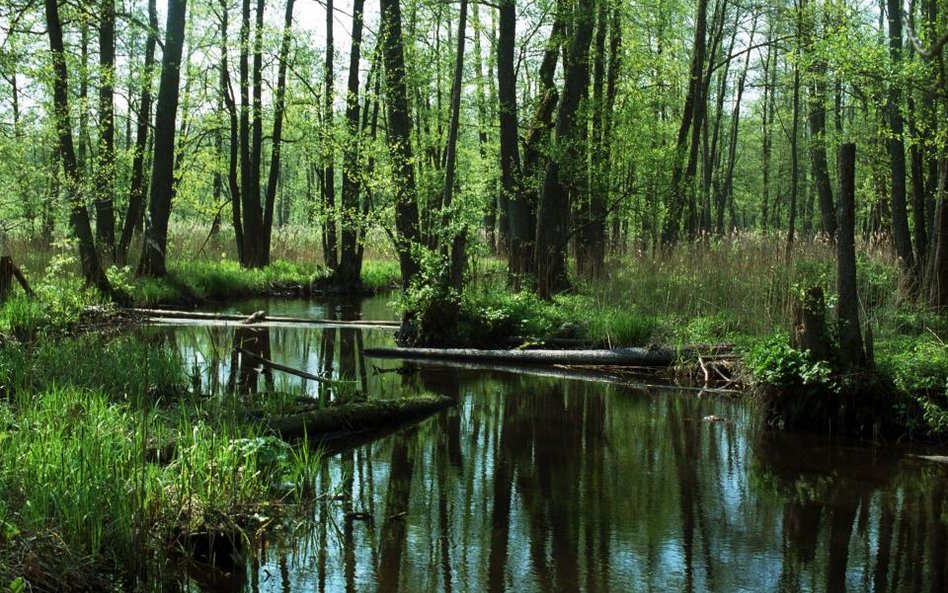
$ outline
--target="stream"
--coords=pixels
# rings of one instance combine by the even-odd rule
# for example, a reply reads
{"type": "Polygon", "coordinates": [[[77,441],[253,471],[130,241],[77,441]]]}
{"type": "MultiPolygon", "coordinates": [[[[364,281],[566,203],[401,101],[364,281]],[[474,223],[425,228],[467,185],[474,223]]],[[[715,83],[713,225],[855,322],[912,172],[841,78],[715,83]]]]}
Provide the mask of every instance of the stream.
{"type": "MultiPolygon", "coordinates": [[[[363,358],[362,347],[392,345],[391,331],[353,328],[233,327],[182,324],[151,327],[179,349],[194,383],[209,391],[263,391],[265,387],[325,398],[324,386],[276,371],[265,374],[231,356],[235,342],[287,366],[350,380],[371,397],[389,397],[426,391],[453,396],[459,404],[422,423],[323,460],[316,487],[328,502],[316,506],[316,519],[305,533],[258,546],[243,565],[229,571],[192,570],[176,587],[186,592],[415,592],[800,591],[948,591],[948,467],[890,443],[882,446],[811,436],[774,434],[755,425],[752,405],[693,391],[536,373],[363,358]],[[709,422],[711,414],[727,420],[709,422]]],[[[384,296],[359,302],[259,299],[231,304],[218,312],[341,319],[392,320],[395,314],[384,296]]]]}

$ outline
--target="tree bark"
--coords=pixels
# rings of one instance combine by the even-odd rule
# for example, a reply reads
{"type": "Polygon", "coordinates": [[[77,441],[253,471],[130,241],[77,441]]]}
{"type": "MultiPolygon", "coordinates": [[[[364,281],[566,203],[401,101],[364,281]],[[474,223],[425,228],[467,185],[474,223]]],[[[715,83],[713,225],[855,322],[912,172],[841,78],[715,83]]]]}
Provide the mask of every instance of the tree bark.
{"type": "Polygon", "coordinates": [[[407,288],[418,275],[420,268],[413,250],[421,243],[416,188],[411,141],[412,123],[408,104],[406,74],[401,27],[401,15],[399,0],[380,0],[383,55],[385,70],[385,88],[389,150],[392,161],[396,231],[395,246],[398,253],[403,287],[407,288]]]}
{"type": "Polygon", "coordinates": [[[150,190],[149,213],[146,224],[143,248],[138,270],[140,276],[160,277],[166,275],[166,254],[168,225],[174,192],[175,122],[178,103],[180,70],[185,30],[186,0],[169,0],[162,66],[156,111],[154,152],[150,190]]]}
{"type": "Polygon", "coordinates": [[[519,123],[514,62],[516,26],[516,0],[501,0],[499,8],[497,49],[497,83],[499,114],[499,138],[501,181],[500,209],[507,212],[506,218],[509,228],[501,230],[501,238],[506,237],[510,244],[504,245],[504,250],[509,254],[508,269],[516,284],[516,278],[532,273],[530,262],[532,255],[531,242],[533,233],[530,222],[530,205],[519,186],[521,170],[518,127],[519,123]]]}
{"type": "Polygon", "coordinates": [[[145,183],[145,166],[150,124],[152,100],[151,88],[154,72],[155,52],[159,27],[156,0],[148,0],[148,30],[145,48],[143,77],[140,101],[136,124],[136,136],[127,209],[116,255],[116,261],[123,265],[127,260],[128,253],[135,230],[140,226],[144,214],[146,190],[145,183]]]}
{"type": "MultiPolygon", "coordinates": [[[[826,77],[827,65],[824,59],[816,57],[807,72],[812,79],[808,85],[807,104],[810,139],[810,151],[813,180],[816,188],[821,216],[821,230],[831,240],[835,239],[836,227],[835,211],[826,155],[826,77]]],[[[815,16],[806,14],[809,0],[801,0],[800,10],[802,40],[805,53],[812,53],[815,16]]]]}
{"type": "Polygon", "coordinates": [[[286,0],[284,26],[278,58],[278,68],[277,85],[275,89],[271,153],[270,164],[266,189],[263,219],[264,244],[267,252],[267,263],[269,263],[269,249],[273,224],[274,211],[277,195],[277,187],[280,181],[281,172],[282,138],[286,97],[286,80],[292,31],[293,12],[295,0],[286,0]]]}
{"type": "Polygon", "coordinates": [[[362,223],[360,208],[361,175],[358,171],[361,145],[360,106],[359,89],[360,85],[359,70],[361,58],[364,0],[354,0],[351,38],[352,38],[346,100],[346,117],[348,140],[343,155],[341,222],[341,249],[339,263],[334,274],[334,283],[347,290],[356,291],[361,288],[361,261],[358,255],[359,228],[362,223]]]}
{"type": "Polygon", "coordinates": [[[546,169],[541,199],[538,207],[535,256],[534,264],[537,274],[537,293],[544,298],[551,298],[554,294],[570,289],[570,284],[567,271],[566,252],[569,231],[565,214],[570,211],[570,191],[578,182],[583,174],[581,160],[575,158],[582,148],[577,145],[577,127],[583,123],[577,121],[580,102],[589,83],[589,71],[588,54],[593,31],[595,0],[579,0],[576,6],[573,36],[566,65],[563,91],[558,110],[556,128],[556,157],[550,159],[546,169]]]}
{"type": "Polygon", "coordinates": [[[904,124],[901,111],[902,105],[901,79],[902,53],[902,0],[887,0],[887,5],[889,36],[889,54],[892,66],[896,71],[895,79],[889,84],[886,109],[890,133],[888,141],[891,179],[890,187],[891,209],[893,238],[903,272],[911,277],[915,275],[915,264],[909,227],[906,202],[906,159],[904,141],[904,124]]]}
{"type": "Polygon", "coordinates": [[[854,243],[855,225],[855,179],[856,145],[851,143],[841,144],[839,151],[839,183],[838,210],[839,234],[836,245],[837,251],[838,332],[840,357],[843,363],[851,367],[861,367],[866,363],[859,319],[855,247],[854,243]]]}
{"type": "Polygon", "coordinates": [[[99,20],[99,73],[100,77],[99,94],[99,140],[95,194],[96,226],[96,239],[99,251],[114,260],[115,254],[115,215],[114,210],[115,154],[114,89],[115,67],[115,11],[114,0],[101,0],[99,20]]]}
{"type": "Polygon", "coordinates": [[[334,78],[333,0],[326,0],[326,51],[324,73],[323,153],[322,190],[325,217],[324,226],[324,255],[325,263],[330,270],[335,270],[339,265],[338,253],[337,214],[335,191],[335,169],[334,164],[335,156],[333,142],[334,116],[333,112],[334,90],[333,82],[334,78]]]}
{"type": "Polygon", "coordinates": [[[686,184],[691,182],[685,176],[685,157],[688,147],[689,132],[695,127],[701,127],[696,115],[697,105],[702,102],[701,91],[703,87],[703,74],[705,58],[707,25],[707,0],[698,0],[695,31],[690,69],[689,84],[673,156],[673,163],[669,201],[662,233],[662,241],[667,244],[677,241],[681,228],[681,221],[686,202],[686,184]]]}
{"type": "Polygon", "coordinates": [[[96,250],[88,213],[80,195],[81,175],[76,156],[69,115],[68,93],[68,79],[63,40],[63,35],[57,0],[44,0],[50,50],[53,66],[53,101],[57,138],[57,146],[65,174],[66,190],[70,206],[70,224],[78,242],[81,267],[86,282],[107,294],[111,294],[111,287],[102,267],[96,250]]]}

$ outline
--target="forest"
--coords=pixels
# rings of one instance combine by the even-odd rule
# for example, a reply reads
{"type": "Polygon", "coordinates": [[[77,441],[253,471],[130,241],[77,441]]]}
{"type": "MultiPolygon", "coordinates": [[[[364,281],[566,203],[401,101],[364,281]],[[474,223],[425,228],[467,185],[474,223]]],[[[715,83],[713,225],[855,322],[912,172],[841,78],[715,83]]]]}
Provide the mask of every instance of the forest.
{"type": "Polygon", "coordinates": [[[0,591],[207,590],[226,572],[228,591],[257,591],[261,571],[279,571],[286,590],[427,590],[623,590],[633,581],[661,589],[662,575],[685,574],[663,590],[731,590],[760,584],[726,577],[708,550],[729,543],[728,530],[707,529],[704,513],[733,510],[720,465],[739,465],[735,488],[754,493],[753,518],[770,521],[748,559],[775,549],[782,590],[798,591],[807,577],[829,591],[855,587],[850,547],[876,562],[868,590],[942,590],[948,580],[945,444],[948,434],[948,3],[944,0],[298,0],[0,0],[0,442],[0,591]],[[614,524],[605,510],[623,497],[608,480],[632,459],[665,474],[658,483],[627,482],[657,516],[622,507],[614,524]],[[613,546],[634,526],[650,535],[625,542],[635,561],[621,568],[588,530],[614,531],[613,546]],[[885,457],[864,494],[847,446],[885,457]],[[773,443],[800,452],[823,446],[826,463],[791,465],[773,443]],[[320,563],[318,584],[292,559],[311,544],[320,563]],[[663,537],[681,547],[681,567],[657,557],[663,537]],[[427,528],[429,558],[413,557],[408,541],[427,528]],[[923,565],[910,566],[912,545],[933,550],[923,565]],[[468,557],[455,539],[478,540],[468,557]],[[425,488],[439,493],[420,511],[425,488]],[[904,503],[907,488],[927,502],[904,503]],[[482,502],[486,523],[472,520],[482,502]],[[693,467],[700,455],[715,469],[693,467]]]}

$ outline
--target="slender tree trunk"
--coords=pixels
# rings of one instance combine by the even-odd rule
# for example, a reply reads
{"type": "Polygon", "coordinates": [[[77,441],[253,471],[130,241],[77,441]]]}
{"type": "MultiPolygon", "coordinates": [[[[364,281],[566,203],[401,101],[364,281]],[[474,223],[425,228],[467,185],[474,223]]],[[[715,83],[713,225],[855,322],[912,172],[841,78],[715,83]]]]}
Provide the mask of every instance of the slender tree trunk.
{"type": "Polygon", "coordinates": [[[572,189],[583,174],[581,161],[575,157],[582,151],[577,144],[577,127],[583,123],[577,121],[580,102],[589,83],[588,53],[592,38],[595,9],[595,0],[580,0],[576,3],[573,36],[565,71],[564,86],[557,116],[556,130],[557,158],[552,158],[547,165],[542,194],[537,213],[536,251],[534,264],[537,274],[537,293],[545,299],[571,288],[567,272],[566,251],[569,234],[565,213],[570,211],[569,196],[572,189]]]}
{"type": "Polygon", "coordinates": [[[768,47],[764,70],[764,77],[765,81],[762,114],[762,171],[763,179],[761,213],[761,229],[766,231],[769,225],[771,180],[771,161],[773,126],[775,111],[775,98],[776,94],[778,49],[774,39],[773,24],[770,22],[768,32],[768,47]]]}
{"type": "Polygon", "coordinates": [[[516,0],[501,0],[499,10],[497,52],[497,84],[499,107],[499,137],[501,180],[501,209],[507,213],[508,228],[501,231],[501,236],[508,238],[509,244],[503,248],[509,254],[508,269],[515,285],[519,282],[518,278],[531,273],[531,243],[533,233],[530,229],[530,205],[520,189],[521,166],[519,150],[518,113],[515,70],[514,65],[516,25],[516,0]]]}
{"type": "MultiPolygon", "coordinates": [[[[751,52],[747,51],[743,68],[738,80],[731,120],[731,125],[724,181],[719,204],[719,232],[723,223],[723,211],[726,204],[733,204],[733,179],[737,156],[737,147],[741,108],[741,104],[750,63],[751,52]]],[[[755,14],[748,42],[748,46],[753,44],[756,31],[757,19],[755,14]]]]}
{"type": "Polygon", "coordinates": [[[100,74],[99,97],[99,138],[97,171],[95,187],[96,239],[99,250],[109,258],[115,259],[115,216],[114,209],[115,155],[114,89],[115,67],[115,11],[114,0],[101,0],[99,20],[99,66],[100,74]]]}
{"type": "Polygon", "coordinates": [[[361,58],[364,0],[354,0],[351,38],[352,38],[346,100],[346,119],[348,135],[348,141],[343,154],[341,226],[341,250],[339,264],[335,271],[334,282],[347,290],[357,291],[361,286],[361,262],[358,256],[358,245],[359,227],[362,223],[359,200],[361,187],[361,176],[358,170],[361,144],[359,80],[359,67],[361,58]]]}
{"type": "Polygon", "coordinates": [[[241,264],[245,267],[256,268],[266,265],[268,257],[268,246],[264,245],[265,234],[261,196],[260,172],[262,144],[261,98],[262,92],[262,46],[263,2],[259,0],[256,5],[255,30],[251,41],[250,0],[243,0],[241,7],[240,54],[240,119],[239,123],[240,149],[240,189],[243,243],[241,264]],[[253,52],[251,70],[251,47],[253,52]]]}
{"type": "Polygon", "coordinates": [[[131,175],[131,182],[126,213],[115,259],[121,264],[126,263],[134,232],[139,226],[144,214],[146,189],[145,184],[145,169],[151,114],[152,96],[151,89],[154,72],[155,52],[159,27],[156,0],[149,0],[148,5],[149,24],[145,48],[143,78],[136,125],[136,136],[131,175]]]}
{"type": "MultiPolygon", "coordinates": [[[[474,29],[474,65],[476,81],[476,95],[478,118],[478,143],[479,155],[484,163],[488,163],[488,127],[491,122],[485,92],[481,38],[481,23],[478,8],[479,4],[475,2],[472,6],[474,29]]],[[[492,256],[499,253],[496,230],[498,214],[498,196],[489,183],[485,198],[486,198],[484,221],[484,228],[489,251],[492,256]]]]}
{"type": "Polygon", "coordinates": [[[592,106],[593,112],[591,148],[592,154],[587,196],[588,209],[584,214],[581,227],[576,234],[577,254],[577,270],[588,277],[596,278],[601,276],[604,269],[605,247],[605,224],[608,181],[606,177],[607,155],[604,143],[606,124],[605,80],[606,70],[606,41],[609,24],[609,14],[607,2],[601,1],[598,7],[595,41],[595,58],[593,68],[593,93],[592,106]]]}
{"type": "Polygon", "coordinates": [[[906,160],[904,142],[904,125],[901,111],[902,105],[901,79],[902,45],[902,0],[887,0],[889,37],[889,53],[893,68],[897,70],[896,79],[889,84],[886,108],[890,134],[888,141],[891,179],[890,190],[893,239],[903,272],[911,276],[915,276],[915,266],[908,220],[906,201],[906,160]]]}
{"type": "Polygon", "coordinates": [[[856,148],[855,144],[847,143],[839,147],[839,205],[838,209],[839,233],[837,240],[837,289],[839,296],[837,308],[838,312],[838,330],[840,354],[845,364],[854,367],[861,367],[866,363],[859,319],[854,237],[855,229],[855,176],[856,148]]]}
{"type": "Polygon", "coordinates": [[[395,246],[399,257],[403,288],[407,288],[420,272],[419,264],[412,250],[420,244],[419,218],[411,141],[412,123],[408,104],[406,74],[401,27],[401,15],[399,0],[380,0],[382,36],[389,150],[392,161],[396,231],[395,246]]]}
{"type": "Polygon", "coordinates": [[[790,165],[791,171],[787,242],[787,253],[791,253],[795,237],[795,228],[799,189],[799,137],[800,101],[800,74],[798,66],[794,63],[793,70],[792,115],[792,121],[790,133],[790,165]]]}
{"type": "Polygon", "coordinates": [[[445,154],[445,180],[443,189],[441,226],[442,232],[448,233],[442,238],[444,254],[448,256],[450,275],[450,286],[460,293],[462,288],[466,254],[466,228],[451,233],[452,207],[456,178],[457,145],[460,121],[461,97],[463,79],[464,57],[468,2],[461,0],[458,30],[456,58],[451,94],[450,119],[445,154]]]}
{"type": "Polygon", "coordinates": [[[681,221],[686,202],[686,190],[684,185],[691,182],[685,176],[685,158],[688,147],[688,138],[693,126],[700,127],[700,123],[695,116],[698,103],[703,101],[701,94],[705,56],[707,25],[707,0],[698,0],[696,12],[696,22],[688,90],[682,114],[682,119],[677,136],[676,145],[673,155],[673,164],[668,208],[662,233],[662,242],[671,243],[677,241],[681,228],[681,221]]]}
{"type": "MultiPolygon", "coordinates": [[[[808,73],[812,80],[808,86],[807,106],[810,137],[811,168],[821,214],[821,230],[831,240],[835,239],[836,227],[835,211],[826,155],[826,91],[827,65],[824,59],[815,57],[808,73]]],[[[808,0],[801,0],[802,41],[805,53],[812,53],[813,40],[816,16],[808,13],[808,0]]]]}
{"type": "Polygon", "coordinates": [[[292,30],[293,12],[295,0],[286,0],[283,33],[279,53],[278,75],[274,98],[272,138],[270,165],[266,189],[263,222],[264,237],[263,242],[266,247],[267,255],[267,263],[269,263],[269,247],[271,243],[271,238],[277,187],[281,178],[282,137],[285,107],[286,83],[290,44],[292,37],[292,30]]]}
{"type": "Polygon", "coordinates": [[[74,146],[69,115],[68,96],[68,79],[63,40],[63,35],[57,0],[45,0],[45,10],[50,50],[53,66],[53,102],[57,136],[57,146],[66,179],[66,189],[70,206],[70,224],[78,242],[81,267],[86,282],[107,294],[111,294],[111,287],[102,267],[95,246],[88,214],[80,195],[81,177],[74,146]]]}
{"type": "Polygon", "coordinates": [[[173,173],[175,156],[175,122],[178,103],[180,69],[185,28],[186,0],[169,0],[162,66],[155,119],[155,143],[150,190],[149,213],[147,219],[142,253],[138,271],[138,275],[160,277],[166,275],[166,258],[167,234],[174,189],[173,173]]]}
{"type": "Polygon", "coordinates": [[[326,249],[324,253],[325,263],[331,270],[335,270],[339,265],[338,253],[337,220],[337,212],[335,192],[335,155],[333,141],[334,120],[333,103],[335,95],[333,85],[334,73],[333,0],[326,0],[326,51],[324,73],[324,88],[323,146],[324,162],[322,176],[324,208],[326,219],[324,226],[326,249]]]}
{"type": "Polygon", "coordinates": [[[221,31],[220,46],[221,58],[219,83],[221,96],[225,105],[227,118],[229,125],[229,152],[227,177],[231,206],[231,219],[235,234],[235,244],[239,262],[244,262],[244,237],[241,210],[241,184],[238,176],[241,154],[240,128],[235,100],[233,96],[231,86],[227,43],[229,24],[229,5],[228,0],[221,0],[221,31]]]}

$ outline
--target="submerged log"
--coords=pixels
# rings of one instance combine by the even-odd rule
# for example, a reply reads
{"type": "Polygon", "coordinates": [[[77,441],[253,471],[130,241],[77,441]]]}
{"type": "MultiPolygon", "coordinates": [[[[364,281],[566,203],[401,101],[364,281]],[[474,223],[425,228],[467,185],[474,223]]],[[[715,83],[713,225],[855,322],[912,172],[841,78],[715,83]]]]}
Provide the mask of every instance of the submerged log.
{"type": "Polygon", "coordinates": [[[363,432],[379,430],[395,425],[421,420],[445,408],[455,404],[455,400],[449,397],[428,395],[390,400],[380,400],[328,407],[285,416],[272,418],[266,421],[269,429],[285,440],[296,440],[305,437],[311,441],[324,442],[352,436],[363,432]]]}
{"type": "Polygon", "coordinates": [[[235,347],[234,350],[244,356],[249,358],[266,367],[293,375],[299,377],[325,384],[333,384],[338,382],[329,378],[277,363],[266,358],[260,355],[240,347],[235,347]]]}
{"type": "MultiPolygon", "coordinates": [[[[274,435],[289,441],[305,438],[313,445],[325,445],[384,433],[424,419],[456,403],[454,399],[446,396],[426,395],[396,399],[361,402],[315,409],[305,408],[298,412],[259,419],[274,435]]],[[[171,440],[163,444],[150,446],[145,451],[145,461],[167,465],[176,457],[178,444],[176,440],[171,440]]]]}
{"type": "Polygon", "coordinates": [[[502,350],[412,348],[365,348],[365,356],[391,358],[453,360],[549,365],[662,367],[674,364],[679,358],[679,353],[669,348],[624,348],[605,350],[502,350]]]}

